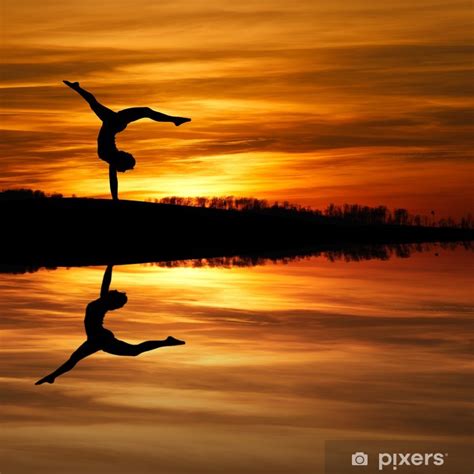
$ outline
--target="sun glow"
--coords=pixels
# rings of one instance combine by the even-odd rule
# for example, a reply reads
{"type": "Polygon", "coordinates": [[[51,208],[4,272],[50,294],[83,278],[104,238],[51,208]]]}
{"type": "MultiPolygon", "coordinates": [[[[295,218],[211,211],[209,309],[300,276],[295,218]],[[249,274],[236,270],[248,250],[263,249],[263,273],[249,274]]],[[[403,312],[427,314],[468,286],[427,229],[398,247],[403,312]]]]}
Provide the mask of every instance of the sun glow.
{"type": "Polygon", "coordinates": [[[178,128],[143,121],[132,125],[117,138],[121,148],[131,152],[138,161],[134,171],[120,177],[120,191],[123,198],[150,199],[166,195],[241,195],[294,201],[315,206],[347,202],[408,208],[416,212],[462,215],[471,210],[474,199],[472,187],[470,108],[470,28],[466,25],[467,8],[461,3],[436,7],[427,0],[415,6],[393,1],[381,8],[365,0],[331,6],[319,1],[260,3],[248,1],[221,9],[212,1],[198,3],[182,0],[173,5],[136,1],[132,10],[125,0],[116,1],[113,6],[90,1],[67,5],[50,0],[44,8],[31,1],[6,3],[2,52],[7,66],[0,85],[3,170],[0,187],[38,187],[45,191],[88,196],[108,196],[107,171],[95,155],[99,123],[85,104],[62,85],[61,79],[78,80],[108,106],[116,110],[132,106],[150,106],[168,113],[192,117],[193,121],[178,128]]]}

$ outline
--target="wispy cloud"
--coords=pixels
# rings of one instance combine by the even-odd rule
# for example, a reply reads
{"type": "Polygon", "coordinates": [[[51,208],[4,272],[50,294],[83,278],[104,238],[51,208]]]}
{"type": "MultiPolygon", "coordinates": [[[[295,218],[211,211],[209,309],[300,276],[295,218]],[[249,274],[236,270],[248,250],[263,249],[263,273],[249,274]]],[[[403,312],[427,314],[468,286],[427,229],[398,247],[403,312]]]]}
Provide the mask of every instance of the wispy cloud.
{"type": "Polygon", "coordinates": [[[94,171],[103,164],[95,157],[95,139],[99,123],[80,99],[60,84],[62,79],[79,80],[112,109],[145,104],[171,114],[190,115],[194,122],[178,129],[145,122],[133,125],[119,137],[119,145],[137,155],[137,169],[121,178],[121,193],[137,198],[158,197],[164,194],[240,194],[297,200],[320,205],[323,191],[327,201],[362,201],[376,205],[389,193],[397,205],[425,211],[436,206],[441,213],[459,215],[469,210],[468,199],[462,204],[461,194],[470,193],[463,177],[471,175],[472,99],[470,27],[466,19],[470,10],[469,2],[388,2],[382,6],[362,0],[342,5],[323,2],[241,2],[238,6],[209,1],[196,3],[188,1],[156,5],[140,0],[131,8],[129,2],[65,4],[51,0],[43,9],[28,1],[7,6],[0,95],[3,138],[1,186],[20,185],[86,195],[107,194],[107,183],[94,171]],[[418,166],[419,179],[427,184],[420,199],[417,184],[406,182],[406,166],[418,166]],[[365,184],[386,176],[385,194],[367,193],[365,184]],[[350,170],[353,184],[339,179],[350,170]],[[288,175],[273,186],[271,177],[288,175]],[[373,168],[377,159],[384,167],[373,168]],[[217,164],[221,176],[214,176],[217,164]],[[332,150],[333,160],[325,153],[332,150]]]}

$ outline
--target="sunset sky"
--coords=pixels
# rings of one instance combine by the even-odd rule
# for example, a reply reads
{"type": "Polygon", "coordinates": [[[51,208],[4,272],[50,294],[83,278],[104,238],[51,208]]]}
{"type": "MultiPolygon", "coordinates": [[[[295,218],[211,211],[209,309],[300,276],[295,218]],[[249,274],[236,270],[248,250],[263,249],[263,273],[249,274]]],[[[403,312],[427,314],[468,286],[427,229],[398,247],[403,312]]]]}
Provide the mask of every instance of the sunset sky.
{"type": "Polygon", "coordinates": [[[472,5],[471,1],[407,0],[331,0],[212,1],[86,0],[71,2],[52,0],[4,0],[2,6],[1,145],[0,188],[27,187],[68,195],[108,197],[107,166],[95,155],[99,121],[80,98],[60,82],[64,79],[77,81],[113,110],[134,106],[149,106],[166,113],[192,117],[193,122],[178,128],[166,123],[136,122],[117,138],[118,146],[137,157],[137,169],[119,176],[121,197],[137,199],[158,198],[168,195],[233,195],[285,200],[324,208],[329,203],[357,202],[371,205],[382,204],[458,217],[473,209],[472,118],[472,5]]]}

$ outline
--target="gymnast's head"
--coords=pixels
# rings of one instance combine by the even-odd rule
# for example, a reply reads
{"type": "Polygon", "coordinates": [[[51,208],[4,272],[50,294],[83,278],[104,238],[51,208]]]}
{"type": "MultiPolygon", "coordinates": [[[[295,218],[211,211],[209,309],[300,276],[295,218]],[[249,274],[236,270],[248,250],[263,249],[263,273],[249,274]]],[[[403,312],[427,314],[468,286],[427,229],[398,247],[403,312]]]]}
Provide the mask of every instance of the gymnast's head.
{"type": "Polygon", "coordinates": [[[127,303],[128,299],[125,292],[121,292],[117,290],[110,290],[104,298],[106,302],[108,310],[114,310],[118,309],[122,307],[127,303]]]}
{"type": "Polygon", "coordinates": [[[118,151],[114,156],[113,162],[116,170],[120,172],[124,172],[128,170],[132,170],[134,167],[136,162],[132,154],[124,151],[118,151]]]}

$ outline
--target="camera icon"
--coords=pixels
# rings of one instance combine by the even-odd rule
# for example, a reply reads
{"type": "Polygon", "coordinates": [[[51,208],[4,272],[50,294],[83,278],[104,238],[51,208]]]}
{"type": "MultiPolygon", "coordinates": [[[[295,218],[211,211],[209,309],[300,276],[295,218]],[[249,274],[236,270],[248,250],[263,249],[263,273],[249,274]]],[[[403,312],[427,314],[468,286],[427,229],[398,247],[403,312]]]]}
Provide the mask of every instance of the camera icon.
{"type": "Polygon", "coordinates": [[[351,458],[352,460],[352,466],[367,466],[368,464],[368,456],[366,453],[362,452],[357,452],[353,453],[351,458]]]}

